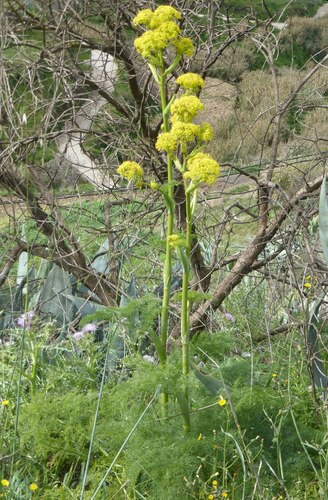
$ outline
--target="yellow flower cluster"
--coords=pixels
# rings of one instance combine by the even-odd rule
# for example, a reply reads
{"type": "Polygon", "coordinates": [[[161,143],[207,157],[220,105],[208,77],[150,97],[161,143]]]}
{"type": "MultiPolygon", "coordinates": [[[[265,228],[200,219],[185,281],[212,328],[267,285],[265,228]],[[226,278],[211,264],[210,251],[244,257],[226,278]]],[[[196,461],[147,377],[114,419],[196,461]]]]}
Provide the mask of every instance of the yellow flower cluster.
{"type": "Polygon", "coordinates": [[[220,173],[220,166],[209,154],[203,153],[198,153],[187,161],[187,170],[184,174],[184,178],[190,179],[193,183],[197,185],[203,183],[211,185],[215,183],[220,173]]]}
{"type": "Polygon", "coordinates": [[[170,132],[167,132],[159,134],[156,144],[156,149],[160,151],[164,151],[172,155],[176,150],[179,143],[188,143],[196,141],[197,139],[202,142],[207,142],[213,139],[213,130],[211,126],[206,123],[199,125],[192,123],[187,123],[178,121],[174,122],[170,132]]]}
{"type": "Polygon", "coordinates": [[[179,141],[184,142],[193,142],[196,138],[200,136],[201,129],[200,126],[192,123],[176,122],[173,125],[171,130],[172,134],[176,136],[179,141]]]}
{"type": "Polygon", "coordinates": [[[159,134],[156,144],[156,149],[160,151],[164,151],[172,155],[176,151],[178,144],[192,142],[198,140],[201,142],[207,142],[213,140],[213,128],[207,123],[200,125],[177,121],[174,122],[170,132],[163,133],[159,134]]]}
{"type": "Polygon", "coordinates": [[[188,95],[184,95],[179,98],[175,100],[171,107],[171,121],[172,123],[176,122],[180,122],[191,123],[196,116],[199,111],[204,109],[204,106],[198,97],[188,95]]]}
{"type": "Polygon", "coordinates": [[[137,185],[141,182],[144,176],[144,172],[143,169],[138,163],[130,161],[124,161],[117,169],[117,171],[120,176],[130,181],[130,180],[134,179],[135,180],[137,185]]]}
{"type": "Polygon", "coordinates": [[[195,73],[185,73],[177,78],[176,83],[188,91],[197,92],[199,89],[204,87],[205,83],[201,76],[195,73]]]}
{"type": "Polygon", "coordinates": [[[160,6],[153,12],[149,9],[141,10],[134,19],[133,22],[135,26],[142,25],[146,27],[151,29],[155,29],[162,25],[163,23],[168,21],[179,20],[181,19],[181,14],[174,8],[170,6],[160,6]]]}
{"type": "Polygon", "coordinates": [[[139,12],[135,18],[133,19],[133,23],[135,26],[142,25],[148,28],[150,28],[150,24],[154,14],[150,9],[146,9],[139,11],[139,12]]]}
{"type": "Polygon", "coordinates": [[[156,62],[157,57],[158,53],[162,52],[166,47],[166,42],[165,38],[161,32],[155,31],[147,31],[142,35],[134,40],[134,44],[136,49],[143,57],[151,62],[156,62]]]}
{"type": "Polygon", "coordinates": [[[201,141],[206,142],[212,141],[213,139],[213,129],[211,125],[207,123],[203,123],[200,128],[201,128],[200,133],[200,137],[201,141]]]}
{"type": "Polygon", "coordinates": [[[174,42],[174,45],[177,55],[184,55],[188,57],[192,56],[195,50],[195,48],[190,38],[186,37],[182,37],[174,42]]]}
{"type": "Polygon", "coordinates": [[[167,132],[159,134],[155,145],[156,149],[160,151],[164,151],[170,154],[171,154],[176,150],[177,146],[177,139],[175,135],[171,132],[167,132]]]}
{"type": "Polygon", "coordinates": [[[181,15],[177,10],[170,6],[159,6],[153,13],[150,9],[146,9],[139,12],[133,21],[135,26],[143,25],[147,30],[141,36],[135,39],[134,43],[135,47],[139,54],[153,64],[160,64],[163,51],[167,48],[171,47],[175,49],[177,55],[181,55],[192,56],[194,49],[191,39],[185,37],[179,38],[181,30],[176,21],[181,20],[181,15]]]}

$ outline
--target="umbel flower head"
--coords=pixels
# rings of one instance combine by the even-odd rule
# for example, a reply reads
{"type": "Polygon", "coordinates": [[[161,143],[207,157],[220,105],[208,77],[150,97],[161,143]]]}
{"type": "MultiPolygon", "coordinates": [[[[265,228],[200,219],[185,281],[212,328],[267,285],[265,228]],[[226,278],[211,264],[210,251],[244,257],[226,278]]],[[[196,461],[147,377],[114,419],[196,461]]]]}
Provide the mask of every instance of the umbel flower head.
{"type": "Polygon", "coordinates": [[[172,155],[176,150],[179,144],[183,143],[185,144],[193,142],[197,140],[201,142],[210,142],[213,138],[213,128],[207,123],[200,125],[177,121],[174,122],[170,132],[167,132],[159,134],[156,144],[156,149],[160,151],[164,151],[172,155]]]}
{"type": "Polygon", "coordinates": [[[184,142],[192,142],[196,140],[196,138],[200,137],[201,130],[200,126],[193,123],[188,123],[180,122],[176,121],[173,125],[171,130],[173,135],[175,135],[179,141],[184,142]]]}
{"type": "Polygon", "coordinates": [[[176,83],[188,91],[196,92],[200,89],[204,87],[205,83],[201,76],[195,73],[185,73],[177,78],[176,83]]]}
{"type": "Polygon", "coordinates": [[[201,126],[200,137],[201,141],[206,142],[212,141],[213,139],[213,129],[211,125],[205,122],[201,126]]]}
{"type": "Polygon", "coordinates": [[[164,151],[170,154],[174,153],[177,147],[177,139],[175,135],[171,132],[166,132],[159,134],[155,146],[158,151],[164,151]]]}
{"type": "Polygon", "coordinates": [[[124,161],[117,169],[118,174],[129,181],[134,180],[137,186],[141,186],[142,184],[142,180],[144,176],[144,171],[143,169],[138,163],[130,161],[124,161]]]}
{"type": "Polygon", "coordinates": [[[187,161],[187,170],[184,174],[184,178],[191,180],[193,184],[198,185],[204,183],[210,185],[214,184],[219,176],[220,172],[220,166],[209,154],[203,153],[197,153],[187,161]]]}
{"type": "Polygon", "coordinates": [[[177,55],[184,55],[191,56],[194,50],[192,42],[189,38],[181,37],[180,39],[181,30],[177,23],[181,18],[181,14],[174,8],[170,6],[160,6],[154,11],[147,9],[140,11],[134,19],[133,22],[135,26],[143,25],[147,30],[141,36],[135,39],[134,44],[137,52],[151,63],[156,65],[161,63],[164,50],[170,47],[175,49],[177,55]]]}
{"type": "Polygon", "coordinates": [[[163,23],[168,21],[179,20],[181,19],[181,14],[174,8],[170,6],[160,6],[153,12],[149,9],[141,10],[133,20],[134,26],[143,25],[148,28],[154,29],[159,27],[163,23]]]}
{"type": "Polygon", "coordinates": [[[175,100],[171,107],[171,123],[178,122],[191,123],[198,113],[200,111],[204,109],[204,105],[197,96],[184,95],[179,98],[175,100]]]}

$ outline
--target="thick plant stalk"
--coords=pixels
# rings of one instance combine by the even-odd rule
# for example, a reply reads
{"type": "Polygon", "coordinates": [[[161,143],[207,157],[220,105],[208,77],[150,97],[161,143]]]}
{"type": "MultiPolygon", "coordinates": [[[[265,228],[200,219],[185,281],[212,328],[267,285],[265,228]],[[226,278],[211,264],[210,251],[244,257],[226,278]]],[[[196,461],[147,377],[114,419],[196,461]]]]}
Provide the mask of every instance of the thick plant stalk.
{"type": "MultiPolygon", "coordinates": [[[[167,154],[167,175],[168,189],[167,196],[170,201],[170,204],[168,204],[166,240],[166,250],[163,274],[163,295],[161,317],[161,340],[166,352],[168,326],[169,310],[169,305],[171,288],[172,268],[172,249],[169,243],[169,236],[173,235],[174,219],[173,196],[173,168],[171,155],[167,154]]],[[[163,118],[163,129],[165,133],[169,131],[168,113],[166,95],[165,75],[163,74],[160,79],[160,89],[161,103],[163,118]]]]}
{"type": "MultiPolygon", "coordinates": [[[[161,341],[165,355],[160,358],[160,362],[163,368],[165,366],[167,357],[166,350],[168,332],[169,316],[169,306],[171,289],[172,269],[172,250],[169,241],[169,236],[173,234],[174,220],[173,184],[173,168],[171,155],[167,154],[167,178],[168,186],[167,197],[169,204],[167,201],[167,223],[165,260],[163,272],[163,291],[160,330],[161,341]]],[[[163,121],[163,126],[164,132],[168,132],[169,128],[169,123],[168,118],[169,110],[167,106],[166,93],[166,79],[164,73],[160,76],[160,92],[163,121]]],[[[166,411],[166,404],[168,400],[168,394],[164,391],[161,396],[162,404],[162,413],[165,417],[166,411]]]]}
{"type": "Polygon", "coordinates": [[[190,303],[188,294],[189,286],[190,259],[192,218],[191,203],[191,195],[187,191],[187,187],[185,182],[186,210],[186,238],[185,249],[181,249],[181,258],[183,266],[182,298],[181,332],[182,356],[182,373],[185,380],[184,395],[186,403],[188,406],[188,412],[184,412],[184,430],[188,433],[190,429],[189,406],[189,392],[187,383],[187,379],[189,372],[189,345],[190,323],[190,303]],[[186,254],[182,254],[183,250],[186,254]]]}

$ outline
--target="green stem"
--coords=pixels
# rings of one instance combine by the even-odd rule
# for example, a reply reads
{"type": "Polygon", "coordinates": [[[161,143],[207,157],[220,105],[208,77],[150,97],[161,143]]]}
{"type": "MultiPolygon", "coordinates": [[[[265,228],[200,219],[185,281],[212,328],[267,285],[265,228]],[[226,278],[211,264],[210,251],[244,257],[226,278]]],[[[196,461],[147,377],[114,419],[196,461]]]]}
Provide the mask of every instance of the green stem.
{"type": "Polygon", "coordinates": [[[31,345],[33,356],[32,363],[32,367],[31,386],[31,394],[34,396],[36,392],[37,373],[38,369],[38,363],[39,347],[34,345],[32,341],[31,345]]]}
{"type": "MultiPolygon", "coordinates": [[[[189,348],[190,326],[190,303],[188,295],[189,289],[190,252],[191,250],[192,228],[191,194],[187,192],[187,186],[185,183],[186,211],[186,235],[185,258],[186,263],[183,267],[182,298],[181,329],[182,359],[182,373],[185,380],[184,395],[187,403],[189,406],[189,393],[187,377],[189,373],[189,348]]],[[[190,431],[189,415],[188,411],[188,423],[185,417],[185,423],[184,427],[186,431],[190,431]]]]}
{"type": "MultiPolygon", "coordinates": [[[[167,223],[165,260],[163,272],[163,294],[161,314],[160,335],[162,348],[161,352],[158,352],[161,366],[164,368],[166,364],[167,356],[167,345],[169,314],[169,307],[171,287],[172,267],[172,250],[169,244],[168,237],[173,234],[174,220],[173,178],[173,170],[172,159],[170,155],[167,155],[167,181],[168,185],[166,198],[167,196],[169,203],[167,203],[168,219],[167,223]]],[[[169,109],[171,107],[167,105],[166,92],[166,77],[163,64],[162,73],[160,77],[160,93],[164,132],[169,132],[169,109]]],[[[166,414],[166,404],[168,400],[167,392],[164,391],[161,396],[162,408],[162,413],[164,417],[166,414]]]]}
{"type": "MultiPolygon", "coordinates": [[[[172,202],[171,206],[168,206],[168,216],[166,238],[166,251],[163,275],[163,295],[161,315],[161,340],[165,350],[165,359],[162,360],[164,365],[166,361],[166,349],[168,330],[169,306],[171,288],[172,266],[172,250],[169,244],[168,237],[173,234],[174,220],[173,184],[173,170],[172,159],[170,155],[167,155],[167,179],[168,185],[167,196],[172,202]]],[[[166,80],[164,75],[162,73],[160,80],[160,90],[161,104],[163,116],[163,126],[164,132],[169,132],[169,119],[168,121],[169,111],[167,108],[166,89],[166,80]]]]}

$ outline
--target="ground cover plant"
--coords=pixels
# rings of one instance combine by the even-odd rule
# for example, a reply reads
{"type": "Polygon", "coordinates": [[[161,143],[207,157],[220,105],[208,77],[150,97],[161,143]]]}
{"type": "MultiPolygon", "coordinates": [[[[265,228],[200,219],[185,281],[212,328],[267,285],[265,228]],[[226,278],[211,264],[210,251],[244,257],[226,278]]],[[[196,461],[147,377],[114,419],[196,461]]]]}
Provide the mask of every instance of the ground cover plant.
{"type": "Polygon", "coordinates": [[[287,9],[279,2],[218,2],[141,2],[139,11],[134,2],[32,2],[28,4],[7,0],[1,8],[1,38],[0,179],[2,203],[0,208],[1,256],[0,284],[1,400],[0,496],[10,499],[47,498],[249,499],[324,498],[327,494],[327,437],[326,274],[328,262],[326,155],[327,60],[323,20],[288,17],[314,14],[322,2],[291,2],[287,9]],[[316,46],[308,45],[306,25],[318,33],[316,46]],[[286,19],[291,30],[278,32],[275,22],[286,19]],[[291,49],[296,39],[301,51],[295,61],[291,49]]]}

